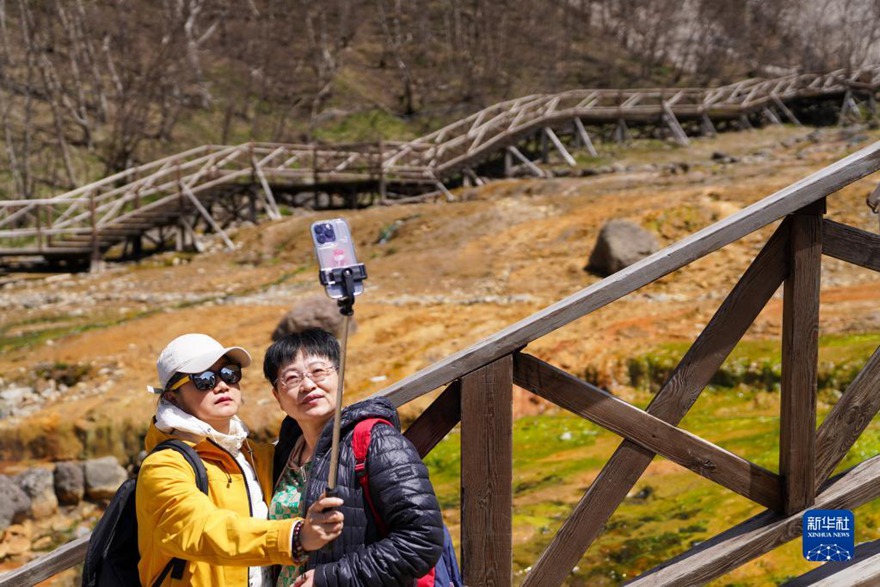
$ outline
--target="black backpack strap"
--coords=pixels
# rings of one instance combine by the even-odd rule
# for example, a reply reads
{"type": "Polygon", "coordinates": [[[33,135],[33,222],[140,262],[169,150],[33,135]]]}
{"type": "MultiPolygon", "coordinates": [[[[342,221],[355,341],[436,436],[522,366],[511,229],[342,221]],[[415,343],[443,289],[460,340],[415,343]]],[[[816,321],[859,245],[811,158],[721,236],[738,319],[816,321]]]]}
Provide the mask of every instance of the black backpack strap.
{"type": "MultiPolygon", "coordinates": [[[[174,439],[169,439],[158,444],[151,453],[163,450],[173,450],[182,455],[192,468],[195,475],[197,487],[206,495],[208,495],[208,486],[207,473],[201,458],[195,450],[188,444],[180,440],[174,439]]],[[[172,578],[178,580],[182,579],[186,564],[186,560],[178,558],[172,558],[152,586],[157,587],[164,581],[170,570],[172,578]]]]}
{"type": "MultiPolygon", "coordinates": [[[[183,563],[184,567],[186,562],[181,559],[174,558],[169,561],[166,565],[163,570],[154,582],[153,581],[152,587],[159,587],[165,579],[169,572],[175,564],[178,561],[183,563]]],[[[182,569],[181,571],[181,578],[182,576],[182,569]]]]}

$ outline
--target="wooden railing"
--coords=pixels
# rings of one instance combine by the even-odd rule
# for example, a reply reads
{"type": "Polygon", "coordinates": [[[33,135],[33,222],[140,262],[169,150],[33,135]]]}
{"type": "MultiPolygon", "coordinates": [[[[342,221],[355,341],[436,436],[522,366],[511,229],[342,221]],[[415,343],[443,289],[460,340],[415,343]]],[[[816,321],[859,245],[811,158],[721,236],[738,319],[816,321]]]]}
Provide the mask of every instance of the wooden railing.
{"type": "Polygon", "coordinates": [[[576,165],[570,143],[597,155],[588,127],[617,124],[620,137],[628,133],[627,123],[666,128],[672,138],[685,146],[689,140],[683,124],[695,120],[703,134],[716,132],[713,122],[735,119],[747,125],[749,114],[761,113],[768,121],[800,123],[787,105],[798,99],[841,98],[841,114],[860,111],[853,97],[860,94],[872,110],[880,83],[880,66],[868,66],[854,70],[840,70],[824,74],[790,75],[775,79],[750,79],[716,89],[674,88],[615,90],[590,89],[529,96],[497,104],[413,141],[342,145],[251,143],[235,146],[208,145],[143,165],[51,198],[0,201],[0,255],[87,258],[99,259],[112,246],[141,239],[148,235],[160,245],[166,239],[162,229],[175,228],[177,242],[196,239],[196,223],[203,222],[205,231],[219,233],[228,246],[232,245],[211,210],[212,203],[235,187],[254,194],[249,209],[261,209],[271,220],[280,216],[276,192],[361,191],[399,199],[413,192],[450,195],[445,184],[459,178],[480,184],[476,166],[493,157],[504,158],[504,165],[496,166],[506,176],[517,166],[538,177],[547,175],[525,147],[540,138],[542,159],[551,145],[568,165],[576,165]]]}
{"type": "MultiPolygon", "coordinates": [[[[728,217],[379,392],[400,406],[441,388],[442,392],[405,433],[425,456],[454,426],[461,426],[461,564],[468,585],[512,585],[513,423],[511,410],[513,385],[520,386],[621,436],[623,440],[524,579],[523,586],[561,585],[656,455],[660,455],[713,482],[764,507],[766,511],[685,552],[632,581],[636,585],[692,585],[710,581],[799,536],[801,514],[808,508],[853,508],[880,497],[880,457],[874,457],[835,477],[830,476],[880,408],[880,350],[876,351],[818,428],[816,414],[819,290],[822,254],[876,271],[880,270],[880,236],[823,218],[826,199],[845,186],[880,169],[880,141],[761,200],[728,217]],[[758,230],[778,222],[777,228],[644,411],[525,352],[528,344],[758,230]],[[775,473],[677,427],[715,373],[781,284],[784,288],[779,473],[775,473]]],[[[84,548],[82,539],[0,578],[0,587],[30,584],[81,561],[84,548]]]]}
{"type": "Polygon", "coordinates": [[[872,393],[880,379],[880,352],[876,352],[817,431],[815,406],[819,276],[822,254],[880,271],[880,236],[822,219],[825,198],[854,181],[880,169],[880,143],[876,143],[615,274],[400,382],[381,392],[400,406],[452,381],[461,381],[439,397],[447,407],[412,425],[426,428],[419,436],[441,439],[460,419],[462,438],[462,557],[468,584],[476,585],[511,583],[510,505],[512,501],[511,424],[502,406],[509,405],[512,382],[625,438],[531,570],[523,586],[561,585],[655,456],[660,455],[769,509],[636,580],[639,585],[687,585],[704,583],[798,536],[798,517],[807,506],[852,508],[880,496],[880,461],[874,458],[829,481],[829,476],[880,407],[880,399],[872,393]],[[531,342],[765,226],[784,219],[645,411],[641,410],[520,350],[531,342]],[[676,427],[779,285],[784,285],[783,369],[779,475],[773,473],[676,427]],[[460,392],[460,403],[444,396],[460,392]],[[848,417],[858,409],[860,418],[848,417]]]}

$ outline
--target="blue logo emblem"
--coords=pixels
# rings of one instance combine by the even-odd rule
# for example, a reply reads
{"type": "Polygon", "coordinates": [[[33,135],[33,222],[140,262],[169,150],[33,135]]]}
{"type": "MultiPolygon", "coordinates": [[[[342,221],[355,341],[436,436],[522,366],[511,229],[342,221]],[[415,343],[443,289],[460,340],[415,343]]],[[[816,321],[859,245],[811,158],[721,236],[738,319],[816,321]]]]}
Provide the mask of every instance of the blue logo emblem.
{"type": "Polygon", "coordinates": [[[853,558],[855,547],[854,516],[851,510],[809,510],[803,515],[802,526],[803,555],[806,560],[820,562],[839,561],[847,561],[853,558]]]}

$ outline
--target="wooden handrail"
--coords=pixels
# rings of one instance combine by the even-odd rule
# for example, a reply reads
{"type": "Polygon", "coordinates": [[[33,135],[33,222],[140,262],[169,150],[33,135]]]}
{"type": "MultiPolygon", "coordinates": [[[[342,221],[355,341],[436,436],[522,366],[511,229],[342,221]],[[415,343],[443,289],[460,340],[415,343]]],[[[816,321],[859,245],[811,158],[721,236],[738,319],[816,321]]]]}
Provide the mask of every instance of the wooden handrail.
{"type": "MultiPolygon", "coordinates": [[[[774,79],[752,78],[714,89],[684,88],[588,89],[570,90],[555,94],[537,94],[501,102],[412,141],[385,141],[377,164],[373,143],[329,144],[248,143],[235,146],[206,145],[126,170],[52,198],[42,198],[38,201],[61,208],[52,228],[68,227],[72,231],[89,216],[83,195],[94,192],[100,227],[108,226],[126,211],[132,198],[164,197],[169,190],[176,193],[176,181],[166,181],[176,168],[186,171],[186,177],[175,178],[189,183],[194,193],[208,184],[236,183],[236,171],[244,165],[247,176],[253,178],[251,156],[266,155],[265,161],[257,157],[259,176],[298,187],[309,187],[319,176],[323,182],[372,185],[379,176],[386,184],[392,180],[427,192],[494,155],[500,154],[537,131],[574,123],[606,124],[626,120],[668,126],[682,145],[689,140],[678,122],[688,120],[735,119],[758,111],[773,114],[768,108],[780,108],[786,113],[784,101],[807,97],[821,97],[845,94],[850,101],[850,90],[876,91],[880,83],[880,64],[851,70],[838,70],[823,74],[793,74],[774,79]],[[308,159],[310,174],[288,165],[308,159]],[[237,154],[248,153],[247,161],[233,162],[237,154]],[[207,169],[216,169],[219,179],[208,178],[207,169]],[[286,153],[281,164],[272,161],[279,153],[286,153]],[[324,160],[327,169],[318,169],[318,157],[324,160]],[[334,175],[333,170],[345,169],[345,175],[334,175]],[[238,167],[224,169],[230,163],[238,167]]],[[[36,201],[0,201],[0,226],[13,226],[13,222],[34,223],[31,212],[36,201]]],[[[0,229],[0,238],[35,237],[34,229],[16,225],[14,232],[0,229]]],[[[789,110],[785,118],[797,124],[789,110]]],[[[566,151],[557,145],[564,158],[566,151]]]]}
{"type": "Polygon", "coordinates": [[[4,573],[0,577],[0,587],[28,587],[36,584],[54,575],[79,564],[84,560],[91,534],[72,541],[18,569],[4,573]]]}
{"type": "Polygon", "coordinates": [[[556,303],[380,391],[374,395],[385,396],[398,406],[409,402],[525,346],[529,343],[733,242],[843,188],[853,182],[880,169],[880,140],[843,159],[743,209],[735,214],[699,231],[556,303]]]}

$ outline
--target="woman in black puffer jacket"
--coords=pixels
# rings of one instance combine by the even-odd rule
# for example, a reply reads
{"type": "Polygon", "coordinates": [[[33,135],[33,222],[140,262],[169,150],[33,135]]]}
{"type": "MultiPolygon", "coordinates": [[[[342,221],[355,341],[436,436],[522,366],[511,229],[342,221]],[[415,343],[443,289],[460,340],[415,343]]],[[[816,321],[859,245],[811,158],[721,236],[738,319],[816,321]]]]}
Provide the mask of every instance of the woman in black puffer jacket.
{"type": "MultiPolygon", "coordinates": [[[[414,446],[401,434],[398,415],[392,404],[384,398],[374,398],[352,405],[342,410],[337,495],[345,501],[340,509],[344,516],[343,534],[323,550],[303,554],[298,565],[282,568],[277,585],[378,586],[411,585],[434,567],[442,553],[444,536],[441,513],[426,469],[414,446]],[[356,423],[367,418],[382,418],[394,425],[379,424],[372,428],[367,460],[370,492],[373,504],[388,530],[386,535],[381,532],[365,499],[355,471],[352,437],[356,423]]],[[[270,509],[270,518],[294,517],[307,510],[324,492],[328,479],[333,419],[338,393],[339,344],[333,335],[319,328],[289,335],[269,346],[264,361],[264,374],[273,387],[273,393],[288,417],[283,420],[275,455],[275,492],[270,509]]]]}

